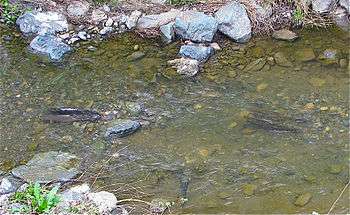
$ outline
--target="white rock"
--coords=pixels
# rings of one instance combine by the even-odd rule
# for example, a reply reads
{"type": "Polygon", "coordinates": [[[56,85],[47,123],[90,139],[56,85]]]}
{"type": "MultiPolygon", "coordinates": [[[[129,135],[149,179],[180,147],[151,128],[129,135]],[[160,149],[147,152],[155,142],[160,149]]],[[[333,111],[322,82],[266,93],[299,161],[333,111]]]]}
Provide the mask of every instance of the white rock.
{"type": "Polygon", "coordinates": [[[6,194],[14,191],[14,189],[13,191],[14,187],[12,183],[6,178],[3,178],[0,185],[0,194],[6,194]]]}
{"type": "Polygon", "coordinates": [[[107,5],[103,5],[103,7],[102,7],[104,11],[108,13],[109,12],[111,11],[110,7],[107,5]]]}
{"type": "Polygon", "coordinates": [[[75,37],[71,38],[68,42],[68,44],[73,44],[80,40],[80,38],[75,37]]]}
{"type": "Polygon", "coordinates": [[[82,31],[78,33],[77,36],[82,40],[87,40],[87,33],[84,31],[82,31]]]}
{"type": "Polygon", "coordinates": [[[92,17],[91,15],[92,22],[96,23],[97,24],[106,19],[107,19],[107,16],[104,11],[103,11],[99,9],[96,9],[92,11],[92,17]]]}
{"type": "Polygon", "coordinates": [[[186,76],[191,77],[195,75],[199,72],[199,61],[193,59],[185,58],[179,58],[181,59],[177,59],[168,61],[168,64],[172,66],[173,68],[177,69],[177,73],[181,75],[185,75],[186,76]]]}
{"type": "Polygon", "coordinates": [[[210,47],[214,48],[214,50],[221,50],[221,48],[218,43],[212,43],[211,42],[210,47]]]}
{"type": "Polygon", "coordinates": [[[111,27],[113,24],[113,19],[112,18],[108,18],[106,22],[105,23],[105,27],[111,27]]]}
{"type": "Polygon", "coordinates": [[[127,19],[126,23],[125,23],[128,29],[131,29],[135,27],[138,21],[142,14],[142,12],[136,10],[134,11],[133,11],[129,17],[127,19]]]}
{"type": "Polygon", "coordinates": [[[109,213],[116,208],[117,208],[117,199],[114,194],[104,191],[100,191],[102,192],[93,193],[89,193],[87,196],[90,201],[98,208],[100,213],[109,213]]]}
{"type": "Polygon", "coordinates": [[[159,14],[149,15],[142,16],[139,20],[137,24],[137,28],[142,29],[155,28],[159,28],[159,27],[167,24],[174,21],[176,17],[181,16],[183,12],[179,10],[175,9],[173,9],[169,11],[164,13],[159,14]]]}
{"type": "Polygon", "coordinates": [[[113,27],[104,27],[104,28],[100,30],[99,34],[102,35],[106,35],[112,32],[113,32],[113,27]]]}
{"type": "Polygon", "coordinates": [[[57,36],[63,40],[67,39],[71,36],[70,35],[69,33],[67,33],[63,34],[57,36]]]}

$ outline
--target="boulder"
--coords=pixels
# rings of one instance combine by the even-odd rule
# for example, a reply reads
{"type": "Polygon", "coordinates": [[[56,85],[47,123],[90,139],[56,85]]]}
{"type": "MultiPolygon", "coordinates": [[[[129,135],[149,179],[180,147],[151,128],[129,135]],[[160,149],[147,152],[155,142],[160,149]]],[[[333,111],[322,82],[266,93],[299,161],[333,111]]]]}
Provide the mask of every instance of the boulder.
{"type": "Polygon", "coordinates": [[[129,17],[127,19],[125,24],[128,29],[130,29],[134,28],[137,24],[138,21],[142,14],[142,12],[136,10],[134,11],[133,11],[129,17]]]}
{"type": "Polygon", "coordinates": [[[201,44],[188,44],[190,45],[185,45],[181,46],[179,53],[179,55],[183,57],[188,58],[194,59],[200,62],[204,62],[208,60],[210,56],[212,56],[214,53],[214,48],[205,46],[201,44]]]}
{"type": "Polygon", "coordinates": [[[180,36],[183,39],[187,39],[196,42],[211,42],[217,30],[218,24],[214,17],[207,15],[202,12],[192,11],[186,11],[180,16],[175,18],[175,29],[176,35],[180,36]]]}
{"type": "Polygon", "coordinates": [[[62,59],[65,54],[71,51],[71,47],[64,43],[58,38],[54,36],[50,35],[38,35],[32,40],[30,44],[30,48],[35,52],[49,56],[50,59],[53,60],[57,61],[62,59]]]}
{"type": "Polygon", "coordinates": [[[193,59],[185,58],[179,58],[181,59],[177,59],[168,61],[168,64],[174,68],[177,69],[177,73],[181,75],[184,75],[190,77],[195,76],[199,71],[199,61],[193,59]]]}
{"type": "Polygon", "coordinates": [[[67,7],[67,13],[69,17],[76,18],[80,18],[86,15],[89,10],[90,6],[90,4],[88,2],[84,1],[72,1],[67,7]]]}
{"type": "Polygon", "coordinates": [[[105,135],[106,138],[112,138],[116,137],[118,138],[127,136],[137,131],[141,126],[141,125],[139,122],[130,120],[124,120],[118,119],[111,123],[111,127],[107,128],[105,135]]]}
{"type": "Polygon", "coordinates": [[[159,27],[167,24],[174,21],[176,17],[180,16],[182,15],[182,11],[175,9],[170,10],[170,11],[163,13],[151,15],[147,15],[140,17],[137,24],[137,28],[140,29],[159,28],[159,27]]]}
{"type": "Polygon", "coordinates": [[[326,13],[330,11],[332,4],[334,4],[335,0],[312,0],[311,3],[312,3],[312,7],[313,11],[314,11],[318,13],[326,13]]]}
{"type": "Polygon", "coordinates": [[[110,214],[110,212],[117,208],[117,203],[118,203],[117,199],[114,194],[104,191],[100,191],[102,192],[93,193],[89,193],[87,196],[90,201],[96,206],[101,214],[110,214]]]}
{"type": "Polygon", "coordinates": [[[36,154],[26,165],[22,165],[17,167],[12,170],[12,174],[16,177],[21,179],[29,183],[33,183],[37,182],[41,183],[60,182],[66,182],[77,176],[79,173],[78,169],[80,165],[81,161],[78,157],[72,154],[53,151],[48,152],[36,154]]]}
{"type": "Polygon", "coordinates": [[[162,39],[165,43],[170,43],[174,40],[175,36],[174,24],[176,23],[173,22],[171,22],[167,24],[160,27],[160,28],[162,39]]]}
{"type": "Polygon", "coordinates": [[[350,1],[348,0],[339,0],[339,5],[344,8],[347,12],[348,13],[350,13],[350,1]]]}
{"type": "Polygon", "coordinates": [[[278,40],[291,41],[293,41],[297,39],[298,37],[299,36],[295,33],[287,29],[283,29],[273,32],[272,37],[278,40]]]}
{"type": "Polygon", "coordinates": [[[58,32],[68,31],[68,23],[64,15],[60,14],[56,12],[27,12],[21,16],[17,19],[16,23],[19,27],[22,33],[27,34],[38,34],[42,35],[47,34],[54,34],[58,32]]]}
{"type": "Polygon", "coordinates": [[[226,35],[235,41],[241,43],[247,42],[251,37],[252,30],[251,23],[246,10],[243,5],[238,2],[234,1],[222,7],[215,13],[215,17],[219,24],[219,28],[218,26],[219,31],[226,35]]]}

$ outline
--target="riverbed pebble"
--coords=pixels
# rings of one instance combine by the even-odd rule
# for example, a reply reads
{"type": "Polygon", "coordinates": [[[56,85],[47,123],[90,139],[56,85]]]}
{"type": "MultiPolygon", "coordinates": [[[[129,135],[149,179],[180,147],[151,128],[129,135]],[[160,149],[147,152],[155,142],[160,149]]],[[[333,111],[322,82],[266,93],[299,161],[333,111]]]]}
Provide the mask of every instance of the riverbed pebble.
{"type": "Polygon", "coordinates": [[[301,207],[306,205],[310,201],[312,197],[311,193],[304,193],[300,195],[299,195],[296,200],[295,199],[294,205],[301,207]]]}
{"type": "Polygon", "coordinates": [[[90,201],[98,208],[100,213],[105,214],[110,214],[113,210],[117,208],[117,199],[115,195],[109,192],[103,191],[95,193],[89,193],[87,196],[90,201]]]}

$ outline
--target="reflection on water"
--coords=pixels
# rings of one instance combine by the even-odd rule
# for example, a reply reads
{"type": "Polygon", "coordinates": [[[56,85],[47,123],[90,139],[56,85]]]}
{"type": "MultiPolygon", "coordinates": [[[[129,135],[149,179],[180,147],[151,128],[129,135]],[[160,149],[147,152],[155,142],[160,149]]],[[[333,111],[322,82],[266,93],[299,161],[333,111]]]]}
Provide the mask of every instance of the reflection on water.
{"type": "MultiPolygon", "coordinates": [[[[238,45],[226,40],[220,41],[221,46],[225,48],[214,56],[204,67],[204,71],[196,78],[187,80],[177,76],[173,70],[166,67],[166,61],[176,57],[179,43],[165,47],[152,41],[145,41],[132,35],[127,35],[94,44],[98,49],[94,52],[88,51],[84,44],[61,65],[52,65],[44,59],[27,53],[23,39],[14,37],[12,42],[1,41],[0,48],[0,158],[1,170],[8,170],[29,160],[36,152],[54,150],[68,151],[81,156],[89,163],[107,164],[102,177],[96,181],[96,186],[107,188],[121,196],[112,185],[119,183],[131,183],[152,194],[149,198],[158,197],[178,202],[180,198],[188,198],[187,202],[173,210],[188,213],[310,213],[314,211],[326,213],[349,179],[349,37],[344,33],[333,30],[324,32],[314,31],[301,32],[301,39],[293,43],[262,39],[257,39],[245,45],[238,45]],[[129,137],[109,143],[102,136],[106,123],[44,124],[40,118],[50,107],[69,106],[91,108],[101,112],[116,111],[119,118],[133,118],[144,122],[142,130],[129,137]],[[323,61],[317,58],[327,49],[336,50],[336,59],[332,61],[323,61]],[[293,66],[287,67],[276,64],[276,53],[282,53],[293,66]],[[302,194],[311,194],[311,200],[303,206],[296,206],[296,198],[302,194]],[[305,62],[302,51],[306,48],[313,50],[316,59],[305,62]],[[135,44],[140,45],[143,58],[135,59],[131,55],[135,44]],[[134,113],[127,108],[132,104],[137,104],[145,108],[141,113],[134,113]]],[[[349,213],[347,191],[333,212],[349,213]]]]}

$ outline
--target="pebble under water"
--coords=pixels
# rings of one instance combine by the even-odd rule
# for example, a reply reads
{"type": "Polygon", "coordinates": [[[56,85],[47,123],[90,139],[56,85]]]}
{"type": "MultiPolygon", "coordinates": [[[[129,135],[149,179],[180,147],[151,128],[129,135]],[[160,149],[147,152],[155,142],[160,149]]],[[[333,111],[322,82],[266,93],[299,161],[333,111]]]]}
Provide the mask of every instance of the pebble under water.
{"type": "MultiPolygon", "coordinates": [[[[174,70],[168,67],[166,62],[176,57],[181,43],[165,45],[130,34],[126,34],[95,43],[83,43],[61,63],[50,63],[46,59],[28,52],[25,40],[5,30],[0,31],[0,37],[11,35],[12,41],[0,39],[0,170],[7,171],[26,162],[39,152],[56,151],[70,152],[84,159],[85,180],[91,180],[95,188],[114,192],[118,198],[139,198],[149,201],[158,198],[175,203],[170,212],[187,213],[309,213],[314,212],[327,213],[349,180],[349,45],[350,39],[349,35],[336,29],[324,30],[303,30],[296,42],[287,42],[264,38],[251,40],[248,44],[236,44],[224,38],[218,42],[223,49],[217,52],[204,66],[203,71],[193,78],[179,77],[174,70]],[[142,124],[142,129],[126,137],[109,140],[103,137],[110,121],[61,124],[43,122],[43,116],[48,110],[57,107],[75,107],[95,110],[101,113],[113,113],[117,118],[136,120],[142,124]],[[322,59],[322,53],[326,50],[336,52],[336,59],[322,59]],[[87,48],[92,45],[98,50],[92,51],[87,48]],[[282,54],[287,62],[280,62],[282,54]],[[136,44],[140,50],[133,50],[136,44]],[[316,55],[310,57],[310,50],[316,55]]],[[[349,190],[341,196],[332,213],[349,213],[349,190]]]]}

